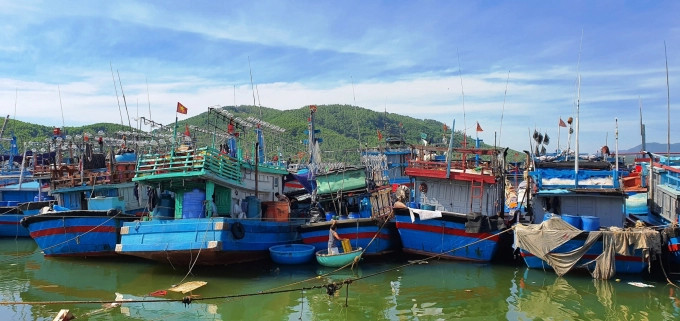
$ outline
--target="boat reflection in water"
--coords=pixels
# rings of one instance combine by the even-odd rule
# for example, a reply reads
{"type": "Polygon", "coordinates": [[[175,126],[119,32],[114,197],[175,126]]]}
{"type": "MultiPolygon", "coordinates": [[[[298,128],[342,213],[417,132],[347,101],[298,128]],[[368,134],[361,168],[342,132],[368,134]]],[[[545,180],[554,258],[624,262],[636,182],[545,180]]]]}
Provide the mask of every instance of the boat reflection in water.
{"type": "Polygon", "coordinates": [[[553,274],[527,268],[523,271],[518,271],[512,280],[511,295],[508,299],[509,309],[507,317],[511,319],[531,319],[549,316],[556,320],[593,319],[620,320],[667,320],[680,318],[680,298],[675,288],[664,283],[658,283],[633,279],[625,280],[602,280],[592,279],[589,274],[577,275],[570,278],[558,277],[553,274]],[[668,295],[659,295],[660,290],[668,295]]]}

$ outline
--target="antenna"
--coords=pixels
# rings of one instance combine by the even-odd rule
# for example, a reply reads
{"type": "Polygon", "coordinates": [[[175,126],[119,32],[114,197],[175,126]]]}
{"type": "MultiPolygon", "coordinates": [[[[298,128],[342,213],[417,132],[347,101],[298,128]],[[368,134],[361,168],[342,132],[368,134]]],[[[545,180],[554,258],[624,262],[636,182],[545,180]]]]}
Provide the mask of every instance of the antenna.
{"type": "Polygon", "coordinates": [[[122,125],[124,125],[122,116],[122,112],[117,91],[117,87],[115,83],[115,79],[113,71],[111,62],[110,61],[110,65],[114,87],[116,94],[117,101],[119,109],[121,124],[122,125]]]}
{"type": "Polygon", "coordinates": [[[62,117],[62,129],[65,129],[65,124],[64,119],[63,108],[61,96],[60,91],[60,87],[58,84],[58,89],[60,104],[61,113],[62,117]]]}
{"type": "Polygon", "coordinates": [[[461,85],[462,101],[463,112],[464,120],[464,135],[466,135],[465,133],[467,128],[466,121],[465,109],[464,102],[464,94],[463,85],[462,74],[460,64],[460,59],[458,51],[458,49],[457,48],[457,53],[459,69],[459,76],[461,85]]]}
{"type": "Polygon", "coordinates": [[[121,93],[123,97],[124,101],[124,105],[125,105],[128,122],[129,127],[132,127],[130,121],[129,113],[126,101],[126,97],[125,97],[122,85],[121,79],[119,73],[118,69],[117,71],[118,77],[119,78],[119,82],[121,89],[121,93]]]}
{"type": "MultiPolygon", "coordinates": [[[[249,71],[250,73],[251,89],[253,97],[253,105],[254,107],[258,105],[256,105],[255,95],[255,91],[253,81],[252,70],[249,56],[248,55],[249,71]]],[[[262,112],[260,107],[260,118],[262,118],[262,112]]]]}
{"type": "Polygon", "coordinates": [[[502,112],[501,117],[499,134],[498,141],[498,146],[501,146],[502,131],[502,127],[504,114],[504,106],[506,101],[507,91],[509,81],[510,71],[508,71],[508,75],[506,81],[506,86],[504,95],[504,99],[502,107],[502,112]]]}
{"type": "Polygon", "coordinates": [[[150,100],[149,91],[148,80],[146,76],[145,79],[147,90],[147,99],[148,103],[149,117],[151,120],[151,109],[150,100]]]}

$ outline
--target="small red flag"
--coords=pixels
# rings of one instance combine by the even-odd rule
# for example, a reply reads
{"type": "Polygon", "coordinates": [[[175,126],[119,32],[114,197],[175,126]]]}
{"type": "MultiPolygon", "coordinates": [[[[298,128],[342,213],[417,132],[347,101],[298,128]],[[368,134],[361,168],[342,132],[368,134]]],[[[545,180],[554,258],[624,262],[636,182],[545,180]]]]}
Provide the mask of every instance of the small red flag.
{"type": "Polygon", "coordinates": [[[188,110],[187,107],[186,107],[179,102],[177,104],[177,108],[176,112],[179,113],[183,114],[187,114],[188,110]]]}
{"type": "Polygon", "coordinates": [[[381,132],[379,131],[381,130],[377,130],[377,132],[378,140],[381,141],[383,137],[381,132]]]}
{"type": "Polygon", "coordinates": [[[560,118],[559,123],[559,127],[567,127],[566,123],[560,118]]]}
{"type": "Polygon", "coordinates": [[[190,133],[188,125],[189,124],[185,124],[185,130],[184,135],[186,136],[190,136],[190,133]]]}
{"type": "Polygon", "coordinates": [[[477,121],[476,131],[479,132],[483,131],[483,130],[477,121]]]}

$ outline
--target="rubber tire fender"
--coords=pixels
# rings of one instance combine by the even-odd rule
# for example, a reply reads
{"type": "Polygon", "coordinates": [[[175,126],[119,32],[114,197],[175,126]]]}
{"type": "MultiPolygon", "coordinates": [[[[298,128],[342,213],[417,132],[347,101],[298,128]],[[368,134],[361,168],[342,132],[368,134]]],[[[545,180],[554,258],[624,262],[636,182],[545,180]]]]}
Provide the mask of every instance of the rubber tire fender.
{"type": "Polygon", "coordinates": [[[245,230],[243,226],[240,222],[236,222],[232,224],[231,229],[232,234],[234,238],[234,239],[239,240],[245,237],[245,230]]]}

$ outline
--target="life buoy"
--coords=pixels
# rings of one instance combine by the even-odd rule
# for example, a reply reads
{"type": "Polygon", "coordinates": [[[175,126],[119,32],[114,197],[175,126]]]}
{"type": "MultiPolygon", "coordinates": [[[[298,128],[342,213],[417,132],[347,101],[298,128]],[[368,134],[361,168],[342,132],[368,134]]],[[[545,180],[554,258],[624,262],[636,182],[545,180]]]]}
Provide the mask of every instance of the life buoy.
{"type": "Polygon", "coordinates": [[[240,222],[236,222],[232,224],[231,229],[232,234],[234,238],[234,239],[238,240],[242,239],[245,235],[245,230],[243,226],[240,222]]]}
{"type": "Polygon", "coordinates": [[[419,186],[419,191],[423,193],[427,193],[428,189],[428,187],[426,183],[421,183],[419,186]]]}

